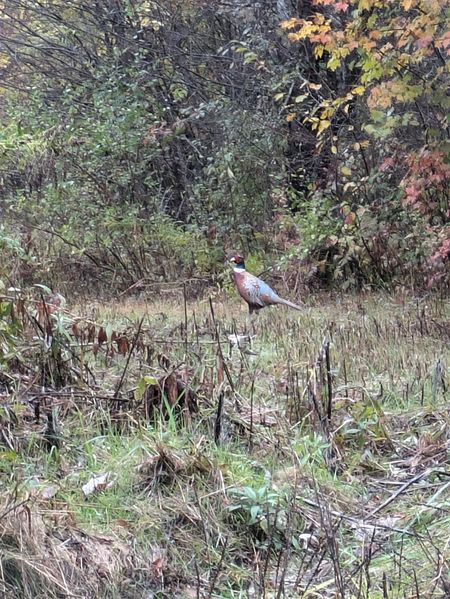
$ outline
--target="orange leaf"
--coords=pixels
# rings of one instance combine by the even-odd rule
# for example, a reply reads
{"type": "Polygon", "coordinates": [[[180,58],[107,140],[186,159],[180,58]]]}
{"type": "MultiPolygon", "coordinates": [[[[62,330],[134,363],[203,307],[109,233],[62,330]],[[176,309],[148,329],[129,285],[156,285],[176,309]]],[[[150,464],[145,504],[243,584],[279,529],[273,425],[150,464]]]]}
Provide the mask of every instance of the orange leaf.
{"type": "Polygon", "coordinates": [[[346,226],[350,226],[353,225],[356,219],[356,215],[355,212],[352,211],[348,213],[345,218],[344,223],[346,226]]]}
{"type": "Polygon", "coordinates": [[[153,560],[152,565],[152,569],[159,575],[163,574],[162,573],[163,565],[163,559],[164,558],[160,557],[153,560]]]}

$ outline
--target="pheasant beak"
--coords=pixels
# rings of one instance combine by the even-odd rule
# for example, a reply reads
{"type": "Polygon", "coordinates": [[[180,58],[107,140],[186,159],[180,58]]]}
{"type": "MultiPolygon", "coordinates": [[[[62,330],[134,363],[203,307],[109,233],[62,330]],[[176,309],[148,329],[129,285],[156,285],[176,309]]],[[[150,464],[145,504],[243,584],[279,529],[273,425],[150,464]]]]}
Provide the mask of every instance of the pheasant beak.
{"type": "Polygon", "coordinates": [[[236,261],[235,257],[231,257],[229,260],[229,262],[236,263],[236,261]]]}

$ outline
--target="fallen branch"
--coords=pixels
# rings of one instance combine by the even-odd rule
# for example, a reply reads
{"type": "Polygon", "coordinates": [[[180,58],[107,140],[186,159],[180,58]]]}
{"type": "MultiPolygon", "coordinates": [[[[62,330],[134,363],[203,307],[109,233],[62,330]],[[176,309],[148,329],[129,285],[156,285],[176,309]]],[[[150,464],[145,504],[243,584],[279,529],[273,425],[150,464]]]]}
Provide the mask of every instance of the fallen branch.
{"type": "MultiPolygon", "coordinates": [[[[399,533],[404,534],[409,536],[418,537],[418,535],[408,530],[390,526],[385,524],[363,522],[365,521],[357,518],[357,517],[348,515],[343,513],[336,510],[328,509],[327,511],[333,516],[352,523],[362,528],[366,528],[370,530],[377,529],[381,529],[399,533]]],[[[312,500],[305,498],[298,497],[298,499],[307,505],[316,509],[321,509],[320,504],[312,500]]]]}
{"type": "Polygon", "coordinates": [[[385,501],[379,506],[372,511],[367,517],[373,517],[377,513],[389,505],[402,494],[412,485],[428,475],[434,470],[432,469],[428,469],[423,472],[417,475],[408,481],[404,484],[393,494],[385,501]]]}

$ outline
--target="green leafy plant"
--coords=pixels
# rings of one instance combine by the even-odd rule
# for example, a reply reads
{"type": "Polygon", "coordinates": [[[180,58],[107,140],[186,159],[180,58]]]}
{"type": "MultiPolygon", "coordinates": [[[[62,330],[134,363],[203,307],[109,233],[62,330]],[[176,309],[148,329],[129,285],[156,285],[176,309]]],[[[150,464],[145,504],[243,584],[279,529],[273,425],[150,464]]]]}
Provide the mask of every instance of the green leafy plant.
{"type": "Polygon", "coordinates": [[[288,504],[286,495],[266,484],[258,488],[248,487],[232,487],[228,492],[231,502],[227,508],[236,526],[240,528],[244,526],[261,546],[266,546],[268,540],[272,538],[277,546],[282,546],[285,542],[285,538],[288,531],[288,504]]]}

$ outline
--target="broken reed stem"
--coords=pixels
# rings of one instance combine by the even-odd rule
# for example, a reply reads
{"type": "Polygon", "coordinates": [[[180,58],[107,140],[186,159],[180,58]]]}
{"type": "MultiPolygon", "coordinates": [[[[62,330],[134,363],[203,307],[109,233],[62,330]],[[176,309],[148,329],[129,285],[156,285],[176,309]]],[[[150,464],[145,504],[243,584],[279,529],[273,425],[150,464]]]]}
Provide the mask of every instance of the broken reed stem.
{"type": "Polygon", "coordinates": [[[212,598],[212,594],[221,571],[224,560],[227,547],[228,543],[228,537],[226,537],[224,541],[224,543],[221,554],[219,563],[214,573],[211,583],[209,591],[207,597],[210,599],[212,598]]]}
{"type": "Polygon", "coordinates": [[[135,335],[132,342],[124,368],[122,372],[121,377],[114,393],[113,399],[117,399],[121,388],[123,384],[124,380],[130,361],[133,352],[140,334],[142,326],[145,316],[143,316],[140,321],[135,335]]]}
{"type": "Polygon", "coordinates": [[[315,361],[311,369],[309,376],[307,376],[307,381],[302,393],[301,398],[303,398],[309,390],[310,384],[316,375],[316,372],[320,365],[323,359],[324,352],[325,346],[327,342],[325,337],[324,337],[315,361]]]}
{"type": "Polygon", "coordinates": [[[218,350],[222,365],[228,381],[233,392],[235,394],[235,389],[231,374],[225,361],[224,356],[221,345],[220,340],[217,323],[215,316],[213,305],[211,296],[209,298],[209,302],[211,314],[214,326],[215,334],[218,350]]]}
{"type": "MultiPolygon", "coordinates": [[[[183,282],[184,323],[184,346],[185,344],[184,361],[186,365],[188,358],[188,320],[187,301],[186,284],[187,283],[183,282]]],[[[186,424],[190,426],[192,423],[188,400],[189,399],[188,371],[186,367],[185,393],[184,391],[185,417],[186,424]]]]}
{"type": "Polygon", "coordinates": [[[315,413],[316,413],[319,423],[323,421],[322,411],[317,400],[317,397],[314,388],[313,384],[313,379],[314,378],[310,377],[307,388],[308,393],[308,397],[313,407],[315,413]]]}
{"type": "Polygon", "coordinates": [[[215,421],[214,426],[214,438],[216,445],[220,445],[220,439],[222,428],[222,419],[224,400],[224,396],[223,389],[221,389],[218,398],[218,402],[215,421]]]}
{"type": "Polygon", "coordinates": [[[192,482],[193,482],[192,486],[195,498],[198,508],[200,517],[201,527],[204,538],[206,552],[208,561],[212,560],[211,559],[209,548],[209,537],[207,529],[205,522],[204,514],[203,510],[198,493],[196,485],[196,481],[193,476],[192,482]]]}
{"type": "Polygon", "coordinates": [[[251,391],[250,398],[250,419],[249,440],[249,448],[250,454],[253,450],[253,416],[254,400],[254,396],[255,378],[253,378],[252,381],[251,391]]]}
{"type": "Polygon", "coordinates": [[[183,291],[184,313],[184,331],[185,353],[185,360],[186,360],[188,353],[188,322],[187,303],[186,284],[184,281],[183,286],[183,291]]]}
{"type": "Polygon", "coordinates": [[[347,400],[349,396],[348,393],[348,383],[347,370],[345,358],[344,356],[343,361],[343,373],[344,377],[345,393],[345,397],[347,400]]]}
{"type": "Polygon", "coordinates": [[[327,412],[327,416],[328,420],[331,420],[332,410],[332,379],[331,375],[330,356],[330,342],[328,341],[325,346],[325,353],[326,367],[327,381],[328,397],[327,412]]]}

